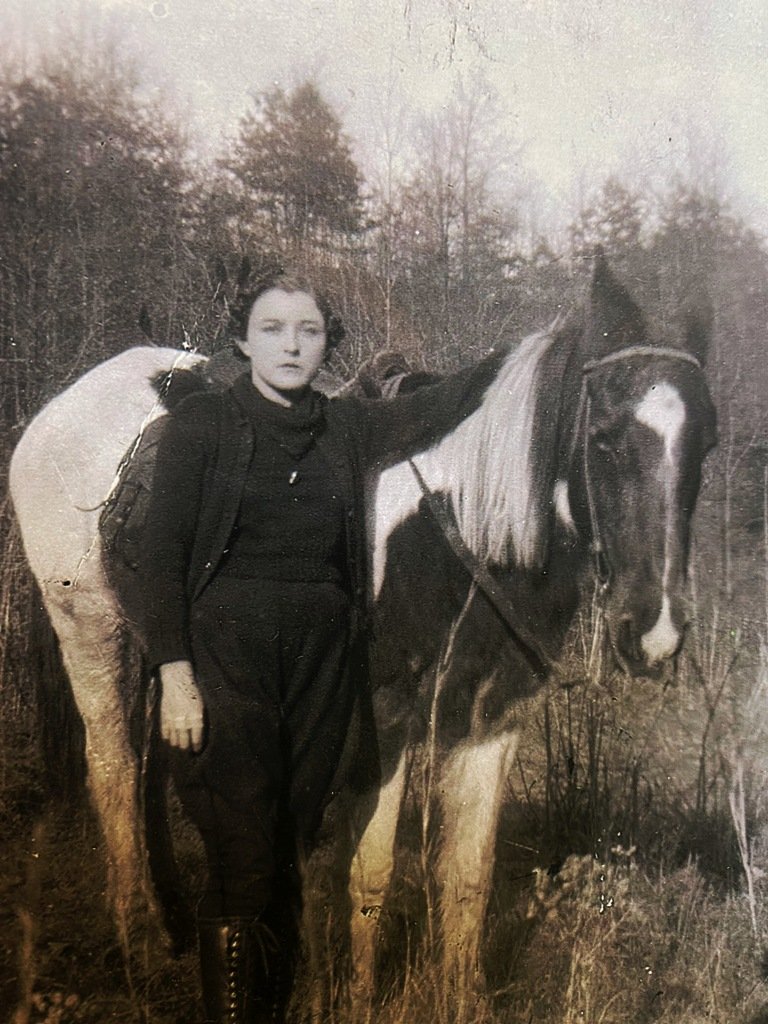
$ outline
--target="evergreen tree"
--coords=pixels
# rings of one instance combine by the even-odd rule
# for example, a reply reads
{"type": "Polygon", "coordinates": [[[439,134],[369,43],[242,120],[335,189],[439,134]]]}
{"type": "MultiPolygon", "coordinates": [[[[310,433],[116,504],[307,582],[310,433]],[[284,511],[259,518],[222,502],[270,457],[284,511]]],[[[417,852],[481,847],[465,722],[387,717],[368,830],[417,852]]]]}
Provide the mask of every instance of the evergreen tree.
{"type": "Polygon", "coordinates": [[[243,116],[238,137],[226,165],[243,188],[246,207],[250,205],[255,223],[268,226],[277,248],[314,246],[329,251],[348,250],[358,243],[364,229],[361,177],[352,157],[349,143],[342,131],[340,122],[313,84],[305,83],[289,94],[278,88],[257,98],[254,109],[243,116]]]}
{"type": "Polygon", "coordinates": [[[592,259],[597,249],[602,249],[622,278],[628,284],[641,307],[648,309],[654,304],[658,286],[657,266],[649,259],[645,239],[650,227],[650,207],[644,196],[636,190],[631,189],[615,177],[610,176],[590,203],[583,208],[569,228],[571,257],[574,261],[575,277],[584,283],[591,271],[592,259]]]}
{"type": "Polygon", "coordinates": [[[762,240],[715,195],[678,181],[661,205],[658,227],[652,239],[651,257],[659,268],[659,303],[662,316],[670,323],[682,299],[693,290],[707,292],[716,312],[715,346],[710,359],[710,367],[723,423],[733,414],[735,433],[750,435],[758,429],[764,442],[768,429],[765,407],[765,352],[764,327],[768,319],[768,254],[762,240]]]}
{"type": "Polygon", "coordinates": [[[144,326],[153,318],[158,335],[180,341],[179,322],[187,289],[182,244],[188,232],[188,178],[180,135],[156,110],[148,110],[136,100],[133,83],[117,73],[111,82],[89,77],[81,66],[76,75],[63,68],[11,82],[0,98],[0,343],[13,368],[4,385],[14,389],[15,416],[90,365],[137,340],[139,312],[145,307],[144,326]]]}
{"type": "Polygon", "coordinates": [[[638,256],[643,247],[643,233],[647,218],[647,208],[640,194],[631,190],[615,177],[609,177],[591,203],[583,208],[569,230],[571,254],[577,258],[590,257],[599,246],[612,261],[620,266],[638,256]]]}

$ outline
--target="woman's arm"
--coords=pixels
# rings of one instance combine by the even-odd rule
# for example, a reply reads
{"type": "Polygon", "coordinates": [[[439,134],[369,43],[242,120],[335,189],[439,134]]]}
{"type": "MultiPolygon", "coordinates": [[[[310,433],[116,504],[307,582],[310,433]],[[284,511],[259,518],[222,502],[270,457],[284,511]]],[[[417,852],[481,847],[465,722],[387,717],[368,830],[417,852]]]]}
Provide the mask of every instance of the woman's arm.
{"type": "Polygon", "coordinates": [[[426,386],[414,392],[388,400],[358,400],[359,416],[363,419],[367,461],[372,462],[390,461],[405,457],[432,445],[452,430],[479,407],[488,387],[496,377],[509,352],[505,346],[495,351],[473,366],[450,375],[437,383],[426,386]]]}
{"type": "Polygon", "coordinates": [[[144,531],[139,571],[144,601],[143,637],[149,662],[152,667],[165,663],[191,660],[188,626],[189,618],[188,574],[197,527],[210,442],[207,436],[210,417],[195,397],[182,402],[174,413],[168,417],[159,443],[144,531]]]}

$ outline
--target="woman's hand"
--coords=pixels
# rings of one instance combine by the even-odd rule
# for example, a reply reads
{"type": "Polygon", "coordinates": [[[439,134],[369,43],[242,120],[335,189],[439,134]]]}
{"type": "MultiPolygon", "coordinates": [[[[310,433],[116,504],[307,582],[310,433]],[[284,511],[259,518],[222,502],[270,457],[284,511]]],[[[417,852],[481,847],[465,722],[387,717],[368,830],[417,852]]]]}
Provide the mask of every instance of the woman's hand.
{"type": "Polygon", "coordinates": [[[161,685],[161,705],[160,712],[161,734],[164,739],[173,746],[183,750],[189,750],[196,753],[202,749],[204,725],[204,703],[196,682],[192,665],[189,661],[182,660],[162,664],[159,670],[161,685]]]}

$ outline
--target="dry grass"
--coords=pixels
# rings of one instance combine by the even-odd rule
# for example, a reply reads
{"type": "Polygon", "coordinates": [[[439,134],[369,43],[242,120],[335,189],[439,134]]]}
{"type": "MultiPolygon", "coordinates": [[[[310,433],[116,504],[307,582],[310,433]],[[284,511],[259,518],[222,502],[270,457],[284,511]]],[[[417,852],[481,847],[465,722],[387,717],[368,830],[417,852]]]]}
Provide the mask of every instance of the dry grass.
{"type": "MultiPolygon", "coordinates": [[[[754,547],[731,553],[729,565],[750,580],[739,605],[715,585],[722,563],[716,557],[716,521],[699,541],[700,556],[693,573],[695,623],[674,686],[626,680],[612,674],[587,618],[575,628],[566,686],[531,704],[499,834],[494,892],[486,921],[484,961],[487,989],[460,993],[442,974],[433,895],[434,828],[421,827],[414,816],[410,849],[403,854],[386,916],[391,949],[385,957],[382,984],[362,1018],[373,1024],[652,1024],[768,1024],[768,808],[768,652],[763,601],[768,559],[754,560],[754,547]]],[[[127,983],[120,947],[102,903],[103,862],[93,821],[81,810],[46,804],[43,767],[34,740],[32,664],[20,642],[28,626],[21,613],[26,578],[17,537],[8,530],[0,581],[0,709],[0,820],[5,838],[0,850],[0,1004],[16,1015],[13,1024],[103,1024],[104,1020],[161,1024],[191,1024],[196,1018],[197,983],[194,959],[132,964],[133,991],[127,983]]],[[[180,847],[187,874],[199,872],[199,855],[187,832],[180,833],[180,847]]],[[[359,1024],[340,1011],[328,1017],[329,1024],[359,1024]]]]}

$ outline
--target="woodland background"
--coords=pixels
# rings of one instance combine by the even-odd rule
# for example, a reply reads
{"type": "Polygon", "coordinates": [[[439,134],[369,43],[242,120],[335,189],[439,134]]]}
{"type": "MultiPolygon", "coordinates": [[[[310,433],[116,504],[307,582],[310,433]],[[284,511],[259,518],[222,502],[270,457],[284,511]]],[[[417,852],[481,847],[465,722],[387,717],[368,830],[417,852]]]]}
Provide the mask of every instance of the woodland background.
{"type": "MultiPolygon", "coordinates": [[[[191,960],[140,965],[127,972],[99,896],[103,883],[98,837],[83,801],[50,800],[46,776],[62,770],[40,756],[29,612],[29,585],[5,487],[8,460],[21,431],[43,403],[97,363],[135,344],[185,345],[210,353],[230,343],[229,318],[245,256],[255,271],[278,262],[305,267],[330,292],[348,330],[334,369],[344,379],[377,350],[396,347],[417,364],[442,371],[470,361],[503,337],[523,337],[580,299],[598,243],[660,331],[672,323],[680,292],[693,277],[704,283],[715,306],[715,332],[707,371],[718,409],[720,443],[708,460],[695,533],[691,588],[697,613],[675,687],[663,692],[611,676],[598,686],[579,650],[588,648],[588,616],[573,643],[574,687],[531,711],[527,742],[510,789],[487,952],[492,999],[472,1007],[450,1005],[423,945],[407,977],[375,1018],[383,1021],[743,1022],[768,1022],[767,806],[768,699],[768,422],[766,354],[768,254],[764,237],[729,207],[727,185],[714,158],[693,160],[687,172],[650,193],[612,176],[587,192],[566,227],[548,235],[537,229],[526,189],[498,176],[516,142],[503,136],[492,91],[480,79],[454,92],[437,115],[402,122],[386,144],[377,180],[364,180],[341,121],[313,81],[256,95],[236,134],[215,155],[199,156],[179,119],[147,96],[138,68],[107,46],[95,56],[59,51],[30,68],[0,71],[0,517],[3,541],[0,587],[0,1006],[16,1021],[193,1020],[196,977],[191,960]]],[[[424,850],[403,873],[403,920],[425,916],[424,850]]]]}

